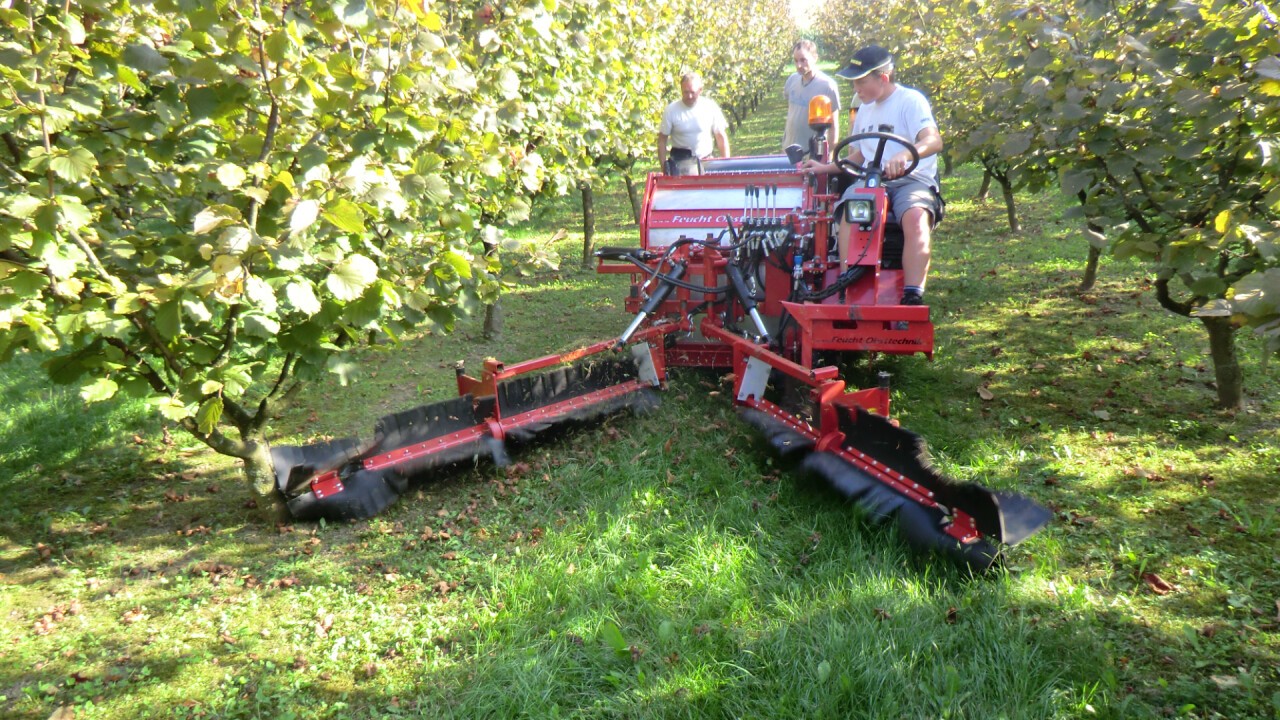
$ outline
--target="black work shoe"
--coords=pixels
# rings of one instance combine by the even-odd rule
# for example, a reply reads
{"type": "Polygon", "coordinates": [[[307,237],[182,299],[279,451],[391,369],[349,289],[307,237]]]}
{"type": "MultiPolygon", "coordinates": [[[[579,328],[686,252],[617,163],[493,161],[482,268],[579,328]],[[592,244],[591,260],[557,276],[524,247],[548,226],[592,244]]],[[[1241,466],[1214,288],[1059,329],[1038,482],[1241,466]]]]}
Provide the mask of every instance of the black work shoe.
{"type": "Polygon", "coordinates": [[[900,301],[900,304],[906,306],[919,306],[924,304],[922,296],[921,294],[909,292],[903,295],[900,301]]]}

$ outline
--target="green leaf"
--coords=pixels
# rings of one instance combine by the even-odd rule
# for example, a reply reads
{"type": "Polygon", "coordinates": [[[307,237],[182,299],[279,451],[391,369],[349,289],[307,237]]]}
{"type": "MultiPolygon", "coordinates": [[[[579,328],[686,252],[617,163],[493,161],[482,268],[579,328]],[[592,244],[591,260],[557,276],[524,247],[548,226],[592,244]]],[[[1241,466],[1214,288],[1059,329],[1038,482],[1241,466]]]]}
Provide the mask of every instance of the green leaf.
{"type": "Polygon", "coordinates": [[[223,412],[223,401],[221,396],[216,395],[204,401],[200,406],[196,416],[197,429],[208,436],[217,427],[223,412]]]}
{"type": "Polygon", "coordinates": [[[285,291],[287,299],[292,306],[308,317],[318,313],[321,309],[321,305],[314,292],[310,283],[304,280],[297,280],[287,285],[285,291]]]}
{"type": "Polygon", "coordinates": [[[0,198],[0,211],[6,214],[19,219],[26,219],[32,217],[37,210],[44,205],[44,201],[39,198],[27,194],[19,193],[6,198],[0,198]]]}
{"type": "Polygon", "coordinates": [[[612,649],[619,658],[626,658],[630,656],[630,647],[623,636],[617,624],[611,621],[606,621],[600,626],[599,636],[601,641],[607,646],[612,649]]]}
{"type": "Polygon", "coordinates": [[[252,336],[266,338],[272,338],[279,334],[281,326],[279,322],[274,319],[264,315],[255,313],[244,316],[244,324],[245,332],[252,336]]]}
{"type": "Polygon", "coordinates": [[[167,340],[177,339],[182,333],[181,302],[175,299],[162,304],[156,309],[155,318],[155,327],[162,337],[167,340]]]}
{"type": "Polygon", "coordinates": [[[259,309],[268,314],[275,312],[278,306],[278,302],[273,288],[263,278],[253,275],[247,278],[244,285],[246,297],[259,309]]]}
{"type": "Polygon", "coordinates": [[[70,230],[79,230],[91,224],[94,218],[92,212],[75,196],[59,195],[56,199],[64,226],[70,230]]]}
{"type": "Polygon", "coordinates": [[[447,250],[442,254],[442,259],[453,268],[456,273],[461,277],[468,279],[472,278],[472,273],[470,259],[465,255],[453,250],[447,250]]]}
{"type": "Polygon", "coordinates": [[[88,403],[103,401],[109,399],[115,395],[119,388],[118,384],[112,380],[104,377],[96,380],[82,387],[80,391],[80,396],[88,403]]]}
{"type": "Polygon", "coordinates": [[[422,194],[430,201],[434,204],[438,205],[443,203],[452,196],[448,183],[444,178],[437,174],[431,174],[423,177],[423,181],[422,194]]]}
{"type": "Polygon", "coordinates": [[[191,410],[177,398],[173,397],[154,398],[151,402],[156,405],[157,411],[166,418],[172,421],[179,421],[191,417],[191,410]]]}
{"type": "Polygon", "coordinates": [[[322,214],[325,219],[339,229],[351,233],[362,234],[365,230],[363,211],[354,203],[345,199],[338,199],[327,206],[322,214]]]}
{"type": "Polygon", "coordinates": [[[340,384],[344,387],[348,386],[359,374],[359,365],[348,359],[346,355],[331,355],[326,360],[326,369],[331,373],[337,376],[340,384]]]}
{"type": "Polygon", "coordinates": [[[326,280],[326,286],[337,299],[344,301],[352,301],[360,297],[368,286],[377,278],[378,268],[373,261],[363,255],[355,254],[348,257],[336,266],[326,280]]]}
{"type": "Polygon", "coordinates": [[[89,178],[97,166],[97,160],[89,151],[82,147],[75,147],[64,155],[59,155],[51,158],[49,162],[50,169],[59,177],[68,182],[76,183],[89,178]]]}
{"type": "Polygon", "coordinates": [[[169,68],[169,61],[165,58],[154,48],[149,45],[141,44],[131,44],[124,49],[123,58],[128,66],[138,71],[153,74],[161,73],[169,68]]]}
{"type": "Polygon", "coordinates": [[[319,203],[314,200],[304,200],[297,204],[290,215],[289,227],[291,233],[299,233],[307,229],[315,222],[318,217],[319,211],[319,203]]]}

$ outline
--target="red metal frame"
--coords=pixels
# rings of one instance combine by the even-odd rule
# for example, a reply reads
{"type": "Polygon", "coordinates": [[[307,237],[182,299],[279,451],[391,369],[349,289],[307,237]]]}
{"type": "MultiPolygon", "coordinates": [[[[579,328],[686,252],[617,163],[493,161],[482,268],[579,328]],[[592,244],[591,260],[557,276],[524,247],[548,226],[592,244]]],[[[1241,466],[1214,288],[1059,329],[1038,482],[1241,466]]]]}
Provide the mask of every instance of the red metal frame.
{"type": "MultiPolygon", "coordinates": [[[[887,197],[883,188],[857,188],[852,193],[873,203],[872,223],[852,227],[845,250],[836,254],[833,215],[834,194],[827,192],[828,177],[777,171],[673,177],[654,173],[647,178],[640,227],[641,249],[657,253],[667,250],[672,233],[689,231],[694,239],[705,239],[707,227],[723,227],[726,216],[740,229],[742,216],[749,212],[742,201],[728,202],[748,186],[774,186],[801,199],[772,216],[798,235],[812,235],[811,258],[801,266],[808,282],[828,287],[849,264],[866,267],[864,275],[844,291],[820,302],[789,303],[792,277],[778,267],[765,266],[763,316],[774,319],[785,313],[795,320],[795,327],[783,341],[794,360],[811,367],[817,351],[934,355],[934,331],[928,306],[902,306],[898,302],[903,290],[902,270],[880,268],[887,213],[887,197]],[[704,192],[713,207],[664,209],[655,199],[679,194],[682,198],[704,192]]],[[[686,263],[685,282],[712,287],[726,283],[727,251],[688,244],[677,249],[667,260],[686,263]]],[[[667,364],[676,366],[728,367],[729,354],[698,338],[677,340],[667,351],[667,364]]],[[[637,313],[654,288],[647,285],[650,276],[634,265],[600,260],[598,272],[631,274],[632,290],[624,303],[627,312],[637,313]]],[[[678,287],[656,311],[654,316],[684,318],[707,299],[703,294],[678,287]]],[[[733,314],[724,318],[729,303],[722,297],[704,310],[715,325],[736,324],[742,320],[740,308],[733,304],[733,314]]]]}

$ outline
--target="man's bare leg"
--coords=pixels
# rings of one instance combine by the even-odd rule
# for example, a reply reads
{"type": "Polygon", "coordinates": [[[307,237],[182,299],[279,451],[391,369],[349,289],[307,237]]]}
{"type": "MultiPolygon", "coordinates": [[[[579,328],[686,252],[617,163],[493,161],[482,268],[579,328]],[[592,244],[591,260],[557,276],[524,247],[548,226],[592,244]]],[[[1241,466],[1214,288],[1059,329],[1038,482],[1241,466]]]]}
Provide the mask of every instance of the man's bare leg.
{"type": "Polygon", "coordinates": [[[900,221],[904,234],[903,262],[904,278],[904,287],[917,287],[923,292],[926,283],[931,257],[931,214],[921,206],[907,209],[900,221]]]}

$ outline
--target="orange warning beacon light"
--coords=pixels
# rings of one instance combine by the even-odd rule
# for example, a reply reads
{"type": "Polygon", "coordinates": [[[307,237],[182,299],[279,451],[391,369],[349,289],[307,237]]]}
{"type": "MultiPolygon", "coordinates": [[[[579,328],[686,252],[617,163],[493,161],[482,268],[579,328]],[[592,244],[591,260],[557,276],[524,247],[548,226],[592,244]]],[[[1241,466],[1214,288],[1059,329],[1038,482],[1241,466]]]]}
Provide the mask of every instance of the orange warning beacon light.
{"type": "Polygon", "coordinates": [[[833,112],[830,98],[819,94],[809,101],[808,120],[809,127],[816,132],[823,133],[831,127],[833,122],[833,112]]]}

